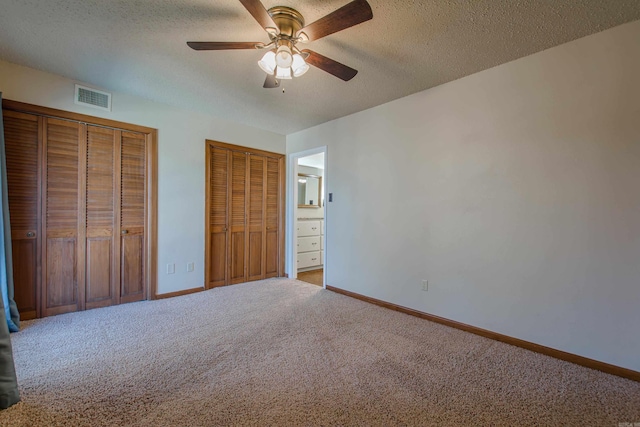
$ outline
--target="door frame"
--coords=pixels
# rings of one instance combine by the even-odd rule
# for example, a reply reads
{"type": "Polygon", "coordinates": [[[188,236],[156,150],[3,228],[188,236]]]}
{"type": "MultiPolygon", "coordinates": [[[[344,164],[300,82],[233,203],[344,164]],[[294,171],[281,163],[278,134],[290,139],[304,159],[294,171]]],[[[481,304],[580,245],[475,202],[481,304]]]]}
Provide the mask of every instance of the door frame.
{"type": "Polygon", "coordinates": [[[324,165],[323,182],[325,198],[325,202],[323,207],[325,246],[324,244],[323,286],[326,290],[327,282],[328,263],[327,260],[327,249],[329,240],[329,236],[327,224],[328,186],[329,179],[327,171],[328,163],[328,147],[326,145],[290,154],[287,155],[287,168],[289,172],[287,176],[287,189],[288,201],[286,209],[287,238],[286,249],[286,272],[289,278],[297,279],[297,252],[295,251],[297,238],[297,217],[296,213],[298,196],[297,176],[298,174],[298,160],[303,157],[317,154],[324,153],[324,165]]]}
{"type": "MultiPolygon", "coordinates": [[[[77,113],[10,100],[3,98],[2,103],[3,109],[62,120],[67,120],[87,124],[145,134],[146,163],[147,173],[145,178],[147,210],[145,218],[145,251],[144,266],[146,278],[144,299],[152,300],[157,298],[157,241],[158,227],[157,223],[158,213],[157,209],[158,203],[158,129],[77,113]]],[[[39,282],[37,292],[37,306],[40,311],[43,284],[39,282]]],[[[42,314],[39,310],[38,317],[42,314]]],[[[42,260],[38,260],[40,266],[42,260]]]]}

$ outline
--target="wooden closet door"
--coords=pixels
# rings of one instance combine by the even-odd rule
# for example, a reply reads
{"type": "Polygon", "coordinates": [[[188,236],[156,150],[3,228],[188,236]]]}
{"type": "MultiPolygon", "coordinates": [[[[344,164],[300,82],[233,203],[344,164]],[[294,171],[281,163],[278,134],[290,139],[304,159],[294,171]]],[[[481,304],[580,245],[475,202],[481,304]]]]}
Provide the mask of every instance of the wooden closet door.
{"type": "Polygon", "coordinates": [[[85,180],[80,172],[84,167],[86,152],[84,125],[75,122],[46,118],[44,130],[44,158],[45,178],[43,182],[43,194],[45,215],[43,221],[43,268],[42,315],[47,316],[83,309],[84,297],[84,255],[85,251],[84,196],[83,192],[85,180]]]}
{"type": "Polygon", "coordinates": [[[248,225],[247,242],[248,249],[247,253],[248,281],[259,280],[264,278],[264,262],[263,255],[265,252],[265,217],[266,181],[265,177],[266,169],[266,157],[252,154],[249,157],[248,216],[247,221],[248,225]]]}
{"type": "Polygon", "coordinates": [[[40,179],[39,142],[41,138],[41,120],[38,116],[3,110],[7,170],[8,194],[12,239],[13,271],[15,299],[21,318],[25,320],[36,318],[39,312],[38,303],[39,276],[38,271],[38,257],[40,242],[40,179]]]}
{"type": "Polygon", "coordinates": [[[231,181],[230,190],[231,196],[229,206],[230,231],[228,248],[229,272],[229,283],[233,284],[245,282],[247,277],[246,262],[246,203],[248,190],[247,181],[247,154],[241,152],[231,151],[231,181]]]}
{"type": "Polygon", "coordinates": [[[229,270],[227,262],[228,251],[227,247],[229,239],[228,224],[229,185],[230,159],[231,152],[225,149],[209,147],[209,157],[210,161],[209,168],[209,192],[210,196],[209,205],[209,277],[208,288],[227,285],[227,274],[229,270]]]}
{"type": "Polygon", "coordinates": [[[240,283],[272,277],[280,277],[283,273],[283,259],[284,237],[283,232],[284,198],[284,155],[207,140],[206,211],[205,284],[207,288],[240,283]]]}
{"type": "Polygon", "coordinates": [[[266,230],[265,239],[266,241],[264,254],[265,278],[279,277],[280,251],[280,226],[279,221],[281,208],[280,203],[281,173],[281,161],[273,158],[267,158],[266,185],[265,222],[266,230]]]}
{"type": "Polygon", "coordinates": [[[114,153],[115,143],[116,130],[93,126],[87,126],[86,208],[86,287],[85,300],[87,309],[106,306],[118,303],[119,296],[116,292],[115,253],[115,241],[114,237],[115,225],[114,198],[114,173],[115,157],[114,153]]]}
{"type": "Polygon", "coordinates": [[[120,246],[120,294],[121,302],[139,301],[146,298],[145,247],[146,238],[145,234],[146,200],[145,175],[146,167],[146,153],[145,135],[136,133],[122,132],[120,148],[120,192],[120,216],[119,233],[121,237],[120,246]]]}

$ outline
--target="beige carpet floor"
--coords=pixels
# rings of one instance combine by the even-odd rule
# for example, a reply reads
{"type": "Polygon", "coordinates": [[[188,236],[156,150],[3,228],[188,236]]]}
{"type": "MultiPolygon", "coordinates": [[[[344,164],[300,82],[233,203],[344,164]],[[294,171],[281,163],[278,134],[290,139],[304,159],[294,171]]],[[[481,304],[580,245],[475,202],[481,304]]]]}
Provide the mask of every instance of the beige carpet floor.
{"type": "Polygon", "coordinates": [[[135,303],[24,322],[23,330],[12,337],[22,402],[0,413],[0,426],[144,426],[293,425],[548,426],[612,426],[640,421],[640,383],[612,376],[369,304],[298,281],[281,279],[243,284],[165,300],[135,303]]]}

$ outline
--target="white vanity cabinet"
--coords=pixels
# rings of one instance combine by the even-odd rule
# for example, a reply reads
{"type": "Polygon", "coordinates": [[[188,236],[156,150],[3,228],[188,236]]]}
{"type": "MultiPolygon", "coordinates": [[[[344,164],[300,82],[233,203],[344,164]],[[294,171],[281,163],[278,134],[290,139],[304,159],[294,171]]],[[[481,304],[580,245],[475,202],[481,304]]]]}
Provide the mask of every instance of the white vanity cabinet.
{"type": "Polygon", "coordinates": [[[308,237],[299,237],[297,241],[297,249],[298,253],[301,253],[313,251],[317,251],[321,250],[321,243],[320,236],[310,236],[308,237]]]}
{"type": "Polygon", "coordinates": [[[299,271],[312,270],[322,268],[324,255],[324,220],[312,220],[298,219],[297,224],[297,267],[299,271]]]}
{"type": "Polygon", "coordinates": [[[321,235],[321,220],[298,220],[298,237],[317,236],[321,235]]]}

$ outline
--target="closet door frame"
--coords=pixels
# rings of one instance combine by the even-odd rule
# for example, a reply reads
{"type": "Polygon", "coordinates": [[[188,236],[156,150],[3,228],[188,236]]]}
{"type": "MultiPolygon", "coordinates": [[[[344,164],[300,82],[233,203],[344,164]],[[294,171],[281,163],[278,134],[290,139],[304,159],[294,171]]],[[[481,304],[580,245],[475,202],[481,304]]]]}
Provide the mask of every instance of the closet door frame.
{"type": "MultiPolygon", "coordinates": [[[[286,177],[284,163],[285,155],[226,143],[212,140],[205,140],[205,157],[206,161],[205,186],[205,277],[204,289],[211,289],[211,253],[211,229],[210,222],[211,200],[211,148],[225,149],[234,152],[244,153],[247,157],[247,181],[246,196],[249,192],[249,159],[251,155],[258,155],[277,160],[279,164],[279,173],[278,222],[278,269],[277,277],[284,277],[285,222],[285,181],[286,177]]],[[[227,245],[230,241],[231,227],[227,223],[227,245]]],[[[245,242],[248,238],[248,225],[245,220],[245,234],[245,242]]],[[[245,243],[245,269],[249,267],[246,264],[248,247],[245,243]]],[[[231,284],[227,272],[224,286],[231,284]]],[[[265,163],[264,173],[265,177],[265,186],[264,190],[266,193],[266,176],[267,168],[265,163]]],[[[229,162],[229,175],[228,182],[231,183],[231,165],[229,162]]],[[[230,201],[231,193],[230,186],[228,186],[228,197],[230,201]]],[[[229,257],[227,257],[227,268],[228,270],[229,257]]],[[[262,258],[264,259],[265,253],[263,249],[262,258]]],[[[227,222],[231,221],[227,214],[227,222]]],[[[266,239],[266,232],[262,239],[266,239]]]]}
{"type": "MultiPolygon", "coordinates": [[[[145,269],[145,299],[157,299],[157,208],[158,156],[157,145],[158,133],[157,129],[76,113],[75,113],[6,99],[2,99],[2,109],[56,119],[78,122],[84,127],[91,125],[144,134],[145,138],[146,160],[147,173],[145,177],[147,190],[146,197],[147,210],[145,216],[145,257],[144,261],[145,269]]],[[[86,176],[80,176],[80,189],[86,189],[86,176]]],[[[37,290],[38,300],[41,300],[43,284],[39,281],[37,290]]],[[[45,147],[45,141],[41,139],[41,147],[45,147]]],[[[39,308],[42,301],[37,301],[39,308]]],[[[41,258],[37,264],[41,266],[41,258]]]]}

